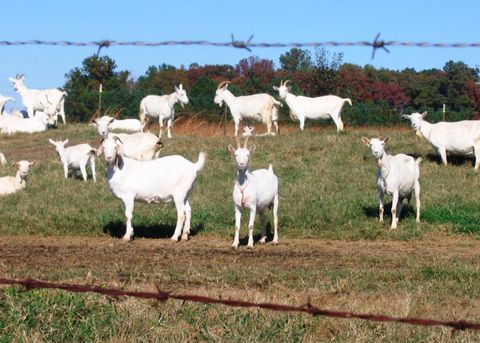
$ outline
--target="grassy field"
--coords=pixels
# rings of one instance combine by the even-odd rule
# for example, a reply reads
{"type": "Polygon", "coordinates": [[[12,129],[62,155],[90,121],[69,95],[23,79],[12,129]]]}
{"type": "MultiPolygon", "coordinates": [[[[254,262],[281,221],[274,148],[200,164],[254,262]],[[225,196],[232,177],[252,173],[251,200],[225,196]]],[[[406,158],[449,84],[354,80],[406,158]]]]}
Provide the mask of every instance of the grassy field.
{"type": "MultiPolygon", "coordinates": [[[[71,144],[89,141],[94,147],[100,144],[95,131],[86,125],[71,125],[39,134],[1,137],[0,150],[10,160],[27,159],[41,162],[32,168],[26,190],[0,199],[0,275],[72,282],[88,282],[135,289],[154,289],[154,282],[175,291],[252,300],[299,304],[309,301],[321,307],[360,312],[377,312],[391,315],[480,320],[478,289],[480,278],[478,259],[480,253],[478,197],[479,175],[473,169],[471,159],[453,157],[447,167],[443,167],[430,147],[405,128],[355,128],[338,135],[333,128],[310,128],[304,133],[293,127],[286,127],[279,137],[254,137],[257,148],[251,162],[252,169],[263,168],[272,163],[280,181],[280,245],[256,245],[253,251],[246,250],[244,241],[238,252],[229,248],[233,235],[233,206],[231,195],[235,174],[234,162],[226,147],[235,140],[215,125],[195,121],[176,126],[174,140],[166,140],[162,155],[179,154],[196,161],[199,151],[207,151],[207,164],[198,177],[191,197],[193,236],[189,242],[174,244],[167,239],[173,232],[176,214],[172,205],[136,205],[133,222],[136,240],[127,244],[116,238],[124,233],[122,203],[111,195],[106,181],[103,160],[97,159],[98,181],[84,183],[80,177],[64,179],[62,167],[48,139],[70,139],[71,144]],[[397,230],[389,230],[390,214],[388,205],[384,223],[378,223],[378,207],[374,181],[377,164],[360,137],[390,136],[386,151],[421,156],[422,215],[420,224],[415,223],[414,207],[406,206],[397,230]]],[[[128,299],[110,299],[92,295],[76,295],[52,291],[23,292],[7,286],[0,294],[0,341],[166,341],[272,341],[314,341],[325,340],[350,341],[477,341],[480,336],[471,332],[452,333],[446,329],[314,318],[308,316],[172,302],[164,304],[128,299]]],[[[15,169],[9,166],[0,170],[1,175],[14,175],[15,169]]],[[[241,237],[246,235],[246,212],[242,221],[241,237]]]]}

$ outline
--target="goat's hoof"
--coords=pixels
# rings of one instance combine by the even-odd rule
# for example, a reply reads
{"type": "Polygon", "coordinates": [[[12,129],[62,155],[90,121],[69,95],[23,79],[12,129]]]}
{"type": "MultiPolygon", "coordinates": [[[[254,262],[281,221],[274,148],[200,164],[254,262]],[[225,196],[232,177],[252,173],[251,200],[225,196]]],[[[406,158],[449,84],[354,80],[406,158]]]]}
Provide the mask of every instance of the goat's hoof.
{"type": "Polygon", "coordinates": [[[416,223],[420,223],[420,219],[416,219],[416,223]]]}
{"type": "Polygon", "coordinates": [[[178,237],[174,236],[172,236],[171,239],[172,241],[177,242],[178,242],[178,237]]]}
{"type": "Polygon", "coordinates": [[[253,249],[253,244],[248,244],[247,247],[247,249],[253,249]]]}
{"type": "Polygon", "coordinates": [[[278,243],[278,239],[273,239],[272,244],[277,245],[278,243]]]}
{"type": "Polygon", "coordinates": [[[260,239],[259,242],[261,244],[267,243],[266,242],[267,237],[264,237],[260,239]]]}
{"type": "Polygon", "coordinates": [[[238,244],[234,243],[230,246],[234,249],[238,249],[238,244]]]}
{"type": "Polygon", "coordinates": [[[186,234],[182,235],[182,236],[181,240],[184,241],[188,241],[189,239],[188,235],[186,234]]]}
{"type": "Polygon", "coordinates": [[[131,241],[131,237],[129,236],[124,236],[122,237],[123,241],[127,241],[125,242],[131,241]]]}

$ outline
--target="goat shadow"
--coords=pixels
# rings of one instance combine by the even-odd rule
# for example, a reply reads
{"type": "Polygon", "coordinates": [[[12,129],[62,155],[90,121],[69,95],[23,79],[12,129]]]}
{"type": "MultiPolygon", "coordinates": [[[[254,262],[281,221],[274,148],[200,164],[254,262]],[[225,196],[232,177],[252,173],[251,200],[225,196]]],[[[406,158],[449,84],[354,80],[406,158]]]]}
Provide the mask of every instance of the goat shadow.
{"type": "MultiPolygon", "coordinates": [[[[416,215],[414,204],[415,204],[415,200],[413,195],[410,205],[406,203],[406,200],[403,200],[403,207],[400,216],[400,220],[407,218],[411,216],[415,217],[416,215]]],[[[374,218],[379,219],[379,210],[378,206],[368,206],[363,208],[364,215],[370,218],[374,218]]],[[[392,203],[390,202],[384,204],[384,221],[388,221],[389,217],[391,220],[391,213],[392,203]]]]}
{"type": "MultiPolygon", "coordinates": [[[[134,226],[134,234],[133,238],[163,239],[172,237],[174,233],[175,229],[175,225],[160,224],[156,225],[142,225],[134,226]]],[[[106,224],[103,228],[103,232],[110,235],[112,237],[118,238],[122,238],[126,231],[126,227],[125,222],[119,221],[114,221],[106,224]]],[[[191,227],[189,236],[193,237],[205,228],[203,223],[191,227]]]]}
{"type": "MultiPolygon", "coordinates": [[[[453,155],[447,154],[447,163],[452,165],[459,166],[469,163],[474,167],[475,159],[473,156],[469,156],[452,154],[453,155]]],[[[442,161],[440,155],[441,154],[427,153],[426,157],[430,162],[434,162],[438,164],[438,165],[442,165],[442,161]]]]}
{"type": "MultiPolygon", "coordinates": [[[[273,241],[273,237],[272,227],[270,222],[268,222],[266,228],[266,232],[267,236],[266,243],[273,241]]],[[[246,246],[248,243],[248,233],[247,235],[239,240],[239,246],[246,246]]],[[[261,232],[253,235],[253,237],[254,243],[258,243],[258,242],[262,237],[261,232]]]]}

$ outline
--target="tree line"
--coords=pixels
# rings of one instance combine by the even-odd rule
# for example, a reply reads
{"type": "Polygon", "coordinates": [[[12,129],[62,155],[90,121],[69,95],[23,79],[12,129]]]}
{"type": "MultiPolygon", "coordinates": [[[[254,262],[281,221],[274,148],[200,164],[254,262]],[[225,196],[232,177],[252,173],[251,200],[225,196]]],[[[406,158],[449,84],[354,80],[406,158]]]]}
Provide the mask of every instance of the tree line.
{"type": "MultiPolygon", "coordinates": [[[[240,60],[237,65],[200,65],[196,63],[178,67],[166,64],[149,67],[145,74],[134,80],[129,71],[119,71],[114,60],[108,56],[91,56],[84,59],[81,67],[74,68],[65,75],[66,81],[63,89],[67,91],[66,108],[70,117],[77,121],[87,121],[99,107],[99,85],[103,88],[101,104],[102,109],[113,108],[122,109],[125,116],[136,117],[141,99],[148,94],[169,94],[173,92],[173,86],[182,83],[187,90],[190,102],[183,111],[187,113],[202,113],[207,118],[215,118],[224,111],[212,102],[218,82],[231,79],[230,90],[236,95],[245,95],[264,92],[277,96],[272,86],[278,86],[281,80],[290,79],[293,94],[313,97],[330,94],[351,98],[354,106],[345,108],[343,114],[346,123],[357,125],[372,124],[394,124],[400,122],[402,113],[417,111],[429,111],[429,117],[434,121],[441,120],[444,103],[449,121],[475,118],[480,111],[480,89],[478,68],[472,68],[460,61],[448,61],[442,69],[431,69],[419,71],[409,68],[400,71],[383,68],[377,69],[371,65],[360,66],[343,62],[343,53],[331,53],[323,48],[316,49],[313,54],[307,50],[294,48],[280,56],[278,69],[273,61],[254,56],[240,60]]],[[[288,118],[288,107],[281,108],[281,118],[288,118]]]]}

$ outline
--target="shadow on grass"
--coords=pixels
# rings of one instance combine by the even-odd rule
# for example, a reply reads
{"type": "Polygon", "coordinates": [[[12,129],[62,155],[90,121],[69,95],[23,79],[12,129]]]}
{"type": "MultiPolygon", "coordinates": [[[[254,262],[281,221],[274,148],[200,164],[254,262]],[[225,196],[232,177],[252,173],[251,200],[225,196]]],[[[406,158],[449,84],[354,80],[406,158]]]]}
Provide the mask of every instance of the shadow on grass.
{"type": "MultiPolygon", "coordinates": [[[[406,202],[404,199],[403,203],[404,205],[401,212],[400,216],[400,220],[407,218],[411,216],[415,217],[416,215],[415,209],[412,205],[412,203],[408,204],[406,202]]],[[[379,219],[379,207],[368,206],[367,207],[363,207],[363,211],[364,215],[370,218],[374,218],[379,219]]],[[[391,220],[391,212],[392,202],[384,204],[384,221],[391,220]]],[[[410,201],[414,203],[414,199],[410,201]]]]}
{"type": "MultiPolygon", "coordinates": [[[[160,239],[171,238],[174,233],[175,229],[175,225],[168,225],[160,224],[158,225],[142,225],[134,226],[134,237],[139,238],[160,239]]],[[[118,221],[107,223],[103,228],[103,232],[110,234],[110,236],[117,238],[122,238],[126,231],[126,227],[124,222],[118,221]]],[[[204,224],[200,224],[190,228],[190,237],[194,236],[201,231],[204,230],[204,224]]]]}
{"type": "MultiPolygon", "coordinates": [[[[266,230],[267,236],[266,243],[270,242],[273,240],[273,236],[272,227],[270,223],[271,222],[267,223],[267,232],[266,230]]],[[[248,229],[246,230],[247,234],[242,238],[240,238],[239,242],[239,246],[246,246],[248,243],[248,229]]],[[[254,243],[254,244],[258,244],[259,240],[262,238],[261,231],[253,235],[254,243]]],[[[241,232],[242,234],[242,230],[241,228],[241,232]]]]}
{"type": "MultiPolygon", "coordinates": [[[[474,160],[471,156],[453,155],[447,155],[447,163],[452,165],[459,166],[463,165],[468,163],[472,165],[473,168],[474,164],[474,160]]],[[[428,161],[437,163],[438,165],[442,165],[441,156],[437,154],[430,153],[425,156],[428,161]]]]}

